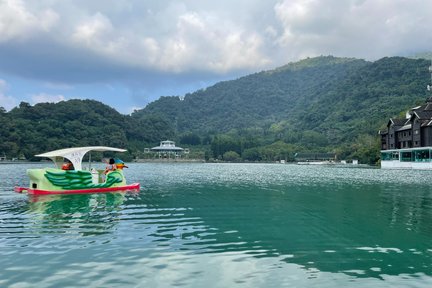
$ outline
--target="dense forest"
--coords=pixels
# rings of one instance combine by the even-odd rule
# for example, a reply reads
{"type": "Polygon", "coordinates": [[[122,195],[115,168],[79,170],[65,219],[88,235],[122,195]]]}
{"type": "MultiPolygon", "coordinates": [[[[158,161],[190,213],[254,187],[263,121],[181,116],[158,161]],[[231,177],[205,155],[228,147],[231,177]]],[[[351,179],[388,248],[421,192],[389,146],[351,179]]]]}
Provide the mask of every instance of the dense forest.
{"type": "Polygon", "coordinates": [[[25,102],[8,112],[1,108],[0,115],[0,154],[29,159],[35,154],[59,148],[87,145],[103,145],[128,148],[130,159],[140,157],[144,147],[155,145],[161,140],[171,139],[194,151],[198,151],[207,158],[228,161],[262,161],[293,160],[296,153],[309,152],[320,153],[324,152],[335,153],[339,159],[359,159],[361,163],[376,163],[379,159],[379,145],[378,130],[385,127],[388,118],[402,113],[407,109],[422,103],[428,98],[426,87],[430,79],[428,69],[430,62],[426,60],[397,57],[385,58],[372,62],[357,59],[323,56],[310,58],[269,71],[264,71],[233,80],[218,83],[211,87],[188,94],[183,97],[175,96],[162,97],[130,115],[122,115],[112,108],[96,101],[88,100],[73,100],[56,103],[42,103],[32,106],[25,102]]]}

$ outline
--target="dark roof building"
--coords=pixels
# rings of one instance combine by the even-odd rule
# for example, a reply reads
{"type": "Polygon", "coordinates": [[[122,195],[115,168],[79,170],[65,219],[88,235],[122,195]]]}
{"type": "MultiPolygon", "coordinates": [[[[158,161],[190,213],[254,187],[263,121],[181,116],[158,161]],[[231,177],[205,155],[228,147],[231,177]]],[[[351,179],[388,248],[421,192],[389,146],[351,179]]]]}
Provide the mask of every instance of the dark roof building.
{"type": "Polygon", "coordinates": [[[412,108],[406,114],[406,118],[393,118],[389,119],[386,130],[378,132],[381,136],[381,150],[411,148],[432,146],[432,99],[429,98],[424,105],[412,108]]]}
{"type": "MultiPolygon", "coordinates": [[[[429,97],[424,105],[412,108],[406,114],[405,119],[390,119],[387,124],[387,129],[379,132],[381,139],[381,168],[399,168],[422,169],[432,170],[432,97],[429,97]]],[[[432,65],[428,68],[432,78],[432,65]]],[[[432,91],[432,85],[427,86],[428,91],[432,91]]]]}
{"type": "MultiPolygon", "coordinates": [[[[424,105],[412,108],[407,112],[405,118],[392,118],[388,121],[386,131],[379,131],[381,139],[381,168],[423,169],[432,170],[432,97],[429,97],[424,105]]],[[[428,68],[432,76],[432,65],[428,68]]],[[[432,91],[432,86],[428,84],[428,90],[432,91]]]]}

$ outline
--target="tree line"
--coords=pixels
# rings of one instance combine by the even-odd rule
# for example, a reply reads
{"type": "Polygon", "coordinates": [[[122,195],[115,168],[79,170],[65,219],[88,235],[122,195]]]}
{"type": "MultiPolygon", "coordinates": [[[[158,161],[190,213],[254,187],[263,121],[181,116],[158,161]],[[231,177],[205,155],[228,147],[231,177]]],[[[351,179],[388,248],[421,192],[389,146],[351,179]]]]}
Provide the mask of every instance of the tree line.
{"type": "Polygon", "coordinates": [[[51,150],[76,146],[101,145],[127,148],[129,152],[126,156],[130,159],[141,157],[144,149],[156,145],[162,140],[174,140],[181,146],[190,147],[208,160],[229,161],[294,161],[297,152],[332,152],[340,159],[358,159],[363,163],[376,163],[379,158],[379,143],[378,130],[385,127],[387,119],[411,107],[421,104],[428,96],[425,88],[429,81],[428,60],[397,57],[385,58],[372,62],[356,59],[327,56],[307,59],[272,70],[253,74],[234,80],[217,83],[211,87],[188,94],[182,99],[176,96],[164,96],[129,115],[123,115],[105,104],[92,100],[72,100],[55,103],[40,103],[33,106],[25,102],[8,112],[0,108],[0,156],[14,157],[35,160],[34,155],[51,150]]]}

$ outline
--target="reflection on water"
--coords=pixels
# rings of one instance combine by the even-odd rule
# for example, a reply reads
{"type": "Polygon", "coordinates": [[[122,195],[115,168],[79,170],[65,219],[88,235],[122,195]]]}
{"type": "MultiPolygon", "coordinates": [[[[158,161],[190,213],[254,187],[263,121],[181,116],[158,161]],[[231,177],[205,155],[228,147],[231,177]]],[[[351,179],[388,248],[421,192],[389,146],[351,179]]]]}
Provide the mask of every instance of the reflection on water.
{"type": "Polygon", "coordinates": [[[185,189],[174,190],[170,198],[161,197],[157,203],[160,212],[161,207],[171,207],[173,202],[180,207],[190,207],[177,214],[163,213],[163,220],[159,218],[157,229],[150,235],[157,237],[160,242],[181,238],[182,249],[202,253],[242,252],[257,257],[281,257],[286,263],[296,263],[307,269],[354,274],[358,277],[378,277],[382,274],[391,274],[408,273],[415,271],[430,274],[431,252],[431,201],[414,194],[409,202],[403,194],[389,199],[385,198],[377,202],[376,196],[383,197],[387,194],[375,185],[366,185],[356,188],[347,185],[312,187],[306,191],[301,184],[282,191],[270,186],[268,190],[254,192],[247,188],[236,188],[235,195],[224,187],[207,187],[207,193],[194,193],[193,202],[183,194],[188,193],[185,189]],[[395,204],[399,213],[395,216],[395,204]],[[180,225],[176,222],[182,217],[180,225]]]}
{"type": "Polygon", "coordinates": [[[108,233],[113,226],[117,223],[122,204],[126,197],[124,193],[105,193],[103,194],[87,194],[74,196],[72,195],[57,195],[29,196],[28,211],[32,217],[32,226],[37,228],[37,233],[57,233],[66,230],[69,232],[74,231],[84,236],[94,235],[108,233]]]}
{"type": "MultiPolygon", "coordinates": [[[[208,286],[215,287],[279,287],[283,286],[314,287],[404,287],[408,284],[417,287],[431,287],[432,280],[432,188],[426,183],[432,172],[426,171],[388,171],[376,169],[358,169],[298,166],[294,165],[216,164],[134,164],[127,170],[129,182],[141,182],[141,193],[118,193],[30,197],[10,192],[15,184],[10,181],[0,182],[0,246],[0,269],[0,286],[14,285],[28,287],[38,284],[42,286],[142,286],[167,287],[177,286],[196,287],[208,286]]],[[[8,172],[0,164],[0,176],[8,172]]]]}

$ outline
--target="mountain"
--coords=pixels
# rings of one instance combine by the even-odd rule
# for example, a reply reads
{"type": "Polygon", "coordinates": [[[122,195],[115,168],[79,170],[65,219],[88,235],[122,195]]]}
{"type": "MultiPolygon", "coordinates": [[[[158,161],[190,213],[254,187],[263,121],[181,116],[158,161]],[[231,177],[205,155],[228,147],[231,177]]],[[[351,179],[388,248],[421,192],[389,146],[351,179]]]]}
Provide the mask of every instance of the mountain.
{"type": "Polygon", "coordinates": [[[178,97],[163,97],[151,103],[143,109],[134,113],[132,118],[140,118],[146,115],[158,115],[169,121],[177,132],[182,133],[193,131],[201,135],[210,134],[226,133],[230,131],[254,128],[269,130],[271,126],[277,124],[281,133],[314,131],[325,137],[331,143],[337,145],[347,141],[351,141],[361,134],[375,135],[380,126],[386,123],[386,119],[426,99],[427,95],[426,86],[430,78],[428,70],[429,62],[422,59],[410,59],[399,57],[384,58],[374,62],[348,58],[336,58],[329,55],[315,58],[310,58],[269,71],[265,71],[230,81],[222,82],[203,90],[188,94],[182,100],[178,97]]]}
{"type": "Polygon", "coordinates": [[[428,52],[417,53],[407,58],[420,59],[425,59],[432,60],[432,51],[428,51],[428,52]]]}
{"type": "Polygon", "coordinates": [[[7,113],[0,109],[0,153],[11,157],[23,157],[31,160],[35,154],[62,148],[78,146],[101,146],[127,147],[130,151],[131,155],[125,157],[132,158],[138,149],[142,151],[143,145],[151,143],[156,143],[162,138],[175,136],[164,120],[154,116],[144,117],[139,121],[121,114],[114,109],[102,103],[92,100],[74,100],[55,103],[40,103],[33,106],[25,102],[7,113]]]}
{"type": "Polygon", "coordinates": [[[205,152],[207,158],[235,161],[272,161],[281,159],[292,160],[296,153],[307,152],[331,152],[341,159],[358,159],[362,162],[373,163],[379,159],[379,138],[377,132],[386,125],[388,119],[424,102],[428,96],[427,85],[430,79],[428,68],[430,60],[388,57],[372,62],[351,58],[338,58],[330,55],[306,59],[271,70],[248,75],[234,80],[221,82],[202,90],[187,94],[183,97],[173,96],[162,97],[129,116],[123,115],[105,104],[91,100],[72,100],[55,103],[41,103],[33,106],[24,102],[9,112],[0,108],[0,156],[31,158],[35,154],[59,148],[90,145],[103,145],[126,148],[130,151],[129,158],[138,157],[145,147],[150,147],[162,140],[170,139],[176,141],[181,145],[205,152]]]}

